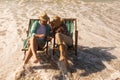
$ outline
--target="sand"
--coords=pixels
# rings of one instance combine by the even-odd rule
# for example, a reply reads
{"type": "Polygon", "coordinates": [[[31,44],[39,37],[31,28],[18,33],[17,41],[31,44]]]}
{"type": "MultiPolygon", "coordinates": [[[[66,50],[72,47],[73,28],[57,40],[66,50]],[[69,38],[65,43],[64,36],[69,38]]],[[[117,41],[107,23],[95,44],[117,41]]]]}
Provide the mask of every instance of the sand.
{"type": "MultiPolygon", "coordinates": [[[[26,32],[30,18],[38,18],[39,14],[44,11],[46,11],[51,18],[56,14],[62,17],[63,18],[77,18],[77,28],[79,32],[78,35],[78,60],[73,60],[74,65],[73,66],[72,80],[119,80],[120,78],[120,27],[120,1],[118,0],[65,0],[60,0],[62,1],[54,0],[0,0],[0,45],[1,43],[0,50],[0,80],[14,80],[15,78],[16,72],[19,71],[19,67],[22,65],[23,61],[23,53],[21,50],[23,45],[23,41],[26,37],[26,32]]],[[[59,75],[60,72],[59,69],[44,69],[44,67],[43,67],[39,69],[34,69],[33,73],[28,72],[29,74],[22,80],[30,80],[34,78],[34,80],[61,80],[61,78],[59,75]]]]}

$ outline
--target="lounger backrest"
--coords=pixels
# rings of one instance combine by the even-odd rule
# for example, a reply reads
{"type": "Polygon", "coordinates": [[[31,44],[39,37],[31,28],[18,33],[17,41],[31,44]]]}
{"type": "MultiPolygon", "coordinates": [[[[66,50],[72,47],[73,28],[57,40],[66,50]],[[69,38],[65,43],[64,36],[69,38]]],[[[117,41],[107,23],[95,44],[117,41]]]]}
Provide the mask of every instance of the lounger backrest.
{"type": "Polygon", "coordinates": [[[73,39],[74,40],[73,44],[75,48],[75,55],[77,55],[77,48],[78,40],[78,36],[77,23],[76,19],[72,18],[69,19],[65,18],[64,20],[63,18],[63,22],[67,27],[68,31],[70,35],[73,39]],[[73,37],[73,35],[74,35],[74,36],[73,37]]]}
{"type": "Polygon", "coordinates": [[[63,22],[67,27],[69,33],[71,37],[73,37],[73,33],[75,29],[75,19],[64,19],[63,22]]]}
{"type": "Polygon", "coordinates": [[[28,29],[28,34],[29,34],[32,26],[35,21],[39,21],[39,19],[30,19],[28,29]]]}
{"type": "MultiPolygon", "coordinates": [[[[24,41],[23,43],[23,47],[22,51],[26,51],[24,53],[26,54],[27,49],[28,51],[28,47],[29,45],[27,43],[27,42],[29,38],[29,36],[31,29],[32,26],[35,21],[39,21],[39,19],[30,19],[29,22],[27,33],[27,37],[24,41]]],[[[44,48],[43,46],[43,49],[38,49],[44,51],[46,48],[46,53],[48,56],[48,40],[44,48]]]]}

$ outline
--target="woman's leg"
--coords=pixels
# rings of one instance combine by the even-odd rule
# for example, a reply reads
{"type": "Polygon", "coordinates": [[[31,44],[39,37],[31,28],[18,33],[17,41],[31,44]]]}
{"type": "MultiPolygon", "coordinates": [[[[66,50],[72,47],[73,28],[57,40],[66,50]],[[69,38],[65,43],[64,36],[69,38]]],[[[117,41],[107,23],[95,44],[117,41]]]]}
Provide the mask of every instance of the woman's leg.
{"type": "Polygon", "coordinates": [[[34,63],[37,63],[38,62],[37,53],[36,54],[38,46],[37,42],[36,38],[37,39],[34,35],[32,38],[31,36],[30,43],[30,47],[32,54],[34,58],[34,63]]]}
{"type": "Polygon", "coordinates": [[[32,55],[32,53],[30,47],[29,47],[28,51],[26,53],[24,64],[24,65],[27,64],[32,55]]]}

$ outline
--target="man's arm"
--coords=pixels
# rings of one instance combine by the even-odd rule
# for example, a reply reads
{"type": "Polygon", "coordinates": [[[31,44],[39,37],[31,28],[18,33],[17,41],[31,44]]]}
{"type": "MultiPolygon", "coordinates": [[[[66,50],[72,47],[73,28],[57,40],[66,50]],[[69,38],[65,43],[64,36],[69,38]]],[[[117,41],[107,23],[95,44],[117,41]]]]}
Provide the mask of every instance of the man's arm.
{"type": "Polygon", "coordinates": [[[45,38],[45,34],[35,34],[34,36],[38,38],[45,38]]]}

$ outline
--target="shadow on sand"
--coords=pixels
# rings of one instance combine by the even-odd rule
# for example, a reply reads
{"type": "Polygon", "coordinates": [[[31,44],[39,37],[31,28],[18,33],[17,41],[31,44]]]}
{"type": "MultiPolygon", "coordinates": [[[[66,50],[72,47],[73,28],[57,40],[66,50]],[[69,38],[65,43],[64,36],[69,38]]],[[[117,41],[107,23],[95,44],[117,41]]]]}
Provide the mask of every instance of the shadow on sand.
{"type": "MultiPolygon", "coordinates": [[[[51,69],[58,70],[57,61],[59,61],[50,57],[52,56],[48,56],[44,53],[45,54],[38,54],[38,57],[40,65],[34,66],[32,66],[32,69],[51,69]]],[[[56,55],[54,56],[57,57],[58,60],[58,55],[56,55]]]]}
{"type": "Polygon", "coordinates": [[[114,48],[116,47],[91,47],[93,48],[86,47],[82,47],[82,51],[81,48],[81,46],[78,46],[78,56],[73,58],[71,58],[72,63],[73,61],[73,66],[71,67],[72,71],[72,72],[76,72],[78,70],[82,70],[85,72],[80,73],[80,76],[88,76],[90,74],[95,73],[101,71],[106,68],[106,67],[103,62],[103,61],[108,62],[109,62],[113,59],[115,59],[117,58],[108,51],[115,49],[114,48]]]}
{"type": "MultiPolygon", "coordinates": [[[[115,47],[91,47],[93,48],[88,47],[84,47],[78,46],[78,54],[77,58],[74,54],[73,55],[74,51],[70,51],[69,55],[68,55],[70,59],[70,60],[73,64],[70,69],[72,73],[74,73],[78,72],[82,70],[84,72],[80,72],[80,76],[87,76],[93,73],[99,72],[105,69],[106,67],[103,62],[109,62],[113,59],[116,59],[116,57],[110,53],[110,49],[111,50],[115,49],[115,47]]],[[[59,58],[59,54],[58,54],[54,56],[57,56],[56,59],[52,60],[51,59],[46,57],[46,55],[41,55],[40,58],[43,58],[44,63],[43,65],[35,66],[31,67],[34,69],[50,69],[59,70],[58,66],[57,65],[57,60],[58,62],[57,58],[59,58]]],[[[61,74],[59,77],[60,79],[61,74]]]]}

